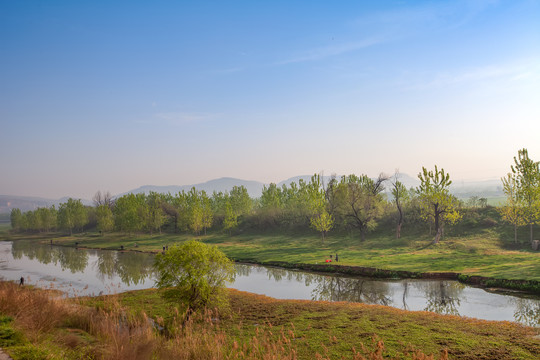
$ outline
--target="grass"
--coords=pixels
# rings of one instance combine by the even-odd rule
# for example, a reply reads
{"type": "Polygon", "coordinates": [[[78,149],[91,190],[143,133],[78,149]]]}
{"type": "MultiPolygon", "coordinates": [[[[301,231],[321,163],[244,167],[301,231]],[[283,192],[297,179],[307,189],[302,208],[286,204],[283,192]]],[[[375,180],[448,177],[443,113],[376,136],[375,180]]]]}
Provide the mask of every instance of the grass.
{"type": "Polygon", "coordinates": [[[220,310],[206,310],[185,320],[182,307],[164,301],[157,290],[151,289],[95,298],[64,299],[51,292],[23,287],[7,282],[0,282],[0,344],[15,359],[288,359],[536,359],[540,351],[540,342],[537,329],[508,322],[490,322],[422,312],[410,312],[379,306],[345,303],[280,300],[233,290],[229,291],[230,307],[220,310]],[[152,324],[160,324],[160,330],[152,324]]]}

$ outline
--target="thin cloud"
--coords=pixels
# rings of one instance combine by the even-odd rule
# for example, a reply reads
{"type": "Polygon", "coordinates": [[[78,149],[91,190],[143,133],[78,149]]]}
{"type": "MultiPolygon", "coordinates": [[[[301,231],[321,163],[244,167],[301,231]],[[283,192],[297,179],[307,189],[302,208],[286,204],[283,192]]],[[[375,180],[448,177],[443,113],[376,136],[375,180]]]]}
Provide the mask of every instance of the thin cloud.
{"type": "Polygon", "coordinates": [[[196,113],[174,112],[166,112],[164,113],[158,113],[153,116],[156,118],[165,121],[171,124],[186,124],[190,123],[206,121],[214,118],[218,115],[214,114],[204,113],[196,113]]]}
{"type": "Polygon", "coordinates": [[[361,41],[355,42],[343,43],[336,45],[318,48],[307,51],[295,57],[275,63],[275,65],[284,65],[293,63],[297,63],[320,60],[326,58],[343,54],[355,51],[375,45],[381,43],[382,41],[378,39],[373,38],[371,39],[365,39],[361,41]]]}
{"type": "Polygon", "coordinates": [[[439,88],[467,83],[471,83],[495,80],[524,81],[540,76],[540,70],[538,66],[534,66],[530,63],[489,65],[453,72],[442,72],[431,75],[431,79],[423,82],[414,84],[406,89],[408,90],[419,89],[439,88]]]}
{"type": "Polygon", "coordinates": [[[183,125],[187,124],[203,122],[211,120],[217,118],[220,114],[201,113],[175,112],[163,112],[154,114],[151,118],[147,119],[142,119],[134,121],[139,124],[158,124],[179,125],[183,125]]]}

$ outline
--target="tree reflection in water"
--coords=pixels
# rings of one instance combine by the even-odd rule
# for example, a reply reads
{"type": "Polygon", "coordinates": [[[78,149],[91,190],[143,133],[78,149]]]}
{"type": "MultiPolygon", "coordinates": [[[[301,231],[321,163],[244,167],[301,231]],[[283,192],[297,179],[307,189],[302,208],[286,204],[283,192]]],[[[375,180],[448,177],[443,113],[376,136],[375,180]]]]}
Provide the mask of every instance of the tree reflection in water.
{"type": "Polygon", "coordinates": [[[116,276],[118,276],[124,284],[129,285],[133,284],[136,285],[143,282],[154,275],[153,266],[153,256],[150,254],[131,252],[126,253],[113,251],[101,251],[97,253],[97,268],[98,276],[103,282],[106,278],[111,279],[116,276]]]}
{"type": "Polygon", "coordinates": [[[83,272],[88,266],[90,254],[97,257],[95,265],[99,277],[102,281],[106,278],[111,279],[117,275],[125,285],[142,283],[144,280],[153,276],[153,256],[150,254],[133,252],[127,253],[119,253],[115,251],[105,251],[79,250],[75,248],[43,245],[38,245],[31,242],[17,241],[12,243],[12,256],[16,259],[20,259],[23,255],[32,260],[35,259],[44,264],[54,263],[56,265],[60,265],[63,270],[69,269],[72,273],[83,272]]]}
{"type": "Polygon", "coordinates": [[[72,273],[83,272],[88,263],[88,252],[84,250],[80,251],[74,248],[66,247],[51,247],[49,246],[36,244],[32,242],[20,241],[14,241],[12,244],[12,255],[14,259],[20,259],[23,255],[32,260],[35,259],[44,264],[54,263],[55,265],[60,264],[62,270],[69,269],[72,273]]]}
{"type": "Polygon", "coordinates": [[[460,298],[463,299],[462,293],[466,286],[458,282],[440,281],[438,282],[423,282],[418,284],[423,291],[427,300],[427,304],[424,310],[442,314],[459,315],[458,307],[460,306],[460,298]]]}
{"type": "Polygon", "coordinates": [[[540,326],[540,302],[529,299],[519,298],[511,299],[515,305],[515,309],[514,316],[515,320],[521,323],[529,326],[538,327],[540,326]]]}
{"type": "Polygon", "coordinates": [[[316,287],[312,293],[312,300],[329,301],[337,301],[360,302],[370,304],[389,305],[392,303],[391,296],[391,290],[387,283],[378,281],[362,279],[348,278],[328,276],[320,276],[316,287]]]}

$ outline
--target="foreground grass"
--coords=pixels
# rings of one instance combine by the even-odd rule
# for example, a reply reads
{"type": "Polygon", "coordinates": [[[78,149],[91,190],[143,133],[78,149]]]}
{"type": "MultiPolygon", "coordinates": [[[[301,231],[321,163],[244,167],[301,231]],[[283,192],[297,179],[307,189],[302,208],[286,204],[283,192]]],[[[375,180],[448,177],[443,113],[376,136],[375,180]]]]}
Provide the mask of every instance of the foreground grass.
{"type": "Polygon", "coordinates": [[[508,239],[508,235],[496,228],[489,228],[470,231],[452,232],[439,244],[431,245],[431,237],[423,233],[407,234],[400,239],[395,239],[391,233],[380,231],[370,235],[365,242],[360,242],[356,235],[340,234],[330,235],[323,243],[317,233],[269,232],[264,234],[246,233],[230,235],[217,232],[199,236],[187,234],[144,234],[130,235],[118,233],[109,233],[102,236],[96,233],[87,233],[68,236],[61,234],[12,234],[0,231],[0,238],[9,240],[28,239],[69,246],[78,246],[90,248],[119,249],[123,246],[126,250],[149,251],[159,252],[165,246],[193,239],[216,245],[231,258],[238,261],[248,261],[261,263],[279,261],[295,264],[300,263],[316,264],[325,262],[330,255],[339,254],[339,265],[346,265],[421,272],[456,272],[468,275],[477,275],[505,279],[540,280],[540,252],[534,252],[525,247],[521,248],[516,247],[508,239]]]}
{"type": "Polygon", "coordinates": [[[408,312],[381,306],[373,306],[360,304],[281,300],[230,290],[230,308],[220,311],[206,311],[183,322],[182,310],[162,300],[157,290],[152,289],[96,298],[63,299],[42,290],[23,288],[3,281],[0,285],[0,347],[4,348],[16,359],[300,359],[536,359],[540,352],[540,340],[536,329],[508,322],[489,322],[422,312],[408,312]],[[159,332],[152,324],[154,320],[165,329],[159,332]]]}

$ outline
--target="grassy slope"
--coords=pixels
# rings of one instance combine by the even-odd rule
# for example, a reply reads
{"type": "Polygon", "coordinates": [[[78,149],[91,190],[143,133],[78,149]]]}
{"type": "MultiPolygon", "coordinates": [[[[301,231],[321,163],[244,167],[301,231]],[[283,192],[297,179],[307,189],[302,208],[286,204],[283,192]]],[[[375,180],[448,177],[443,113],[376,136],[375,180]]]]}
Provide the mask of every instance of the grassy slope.
{"type": "MultiPolygon", "coordinates": [[[[466,319],[454,316],[446,316],[423,312],[411,312],[379,306],[361,304],[279,300],[230,289],[231,317],[222,317],[220,327],[240,343],[256,336],[256,329],[271,323],[274,334],[279,334],[282,326],[286,334],[294,333],[296,347],[300,358],[311,359],[315,353],[325,354],[330,358],[352,357],[352,348],[360,349],[364,345],[371,348],[373,339],[383,340],[387,356],[399,356],[407,347],[421,350],[427,354],[437,354],[447,348],[450,359],[533,359],[540,351],[540,342],[537,337],[537,330],[507,322],[494,322],[466,319]]],[[[176,312],[171,305],[164,302],[156,290],[143,290],[118,295],[121,304],[134,313],[144,313],[153,318],[164,318],[165,325],[176,312]]],[[[94,305],[100,301],[94,299],[89,302],[94,305]]]]}

